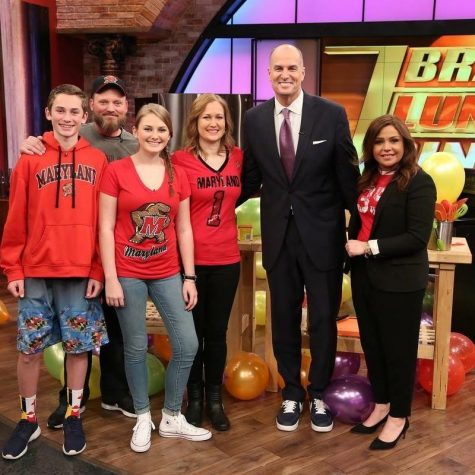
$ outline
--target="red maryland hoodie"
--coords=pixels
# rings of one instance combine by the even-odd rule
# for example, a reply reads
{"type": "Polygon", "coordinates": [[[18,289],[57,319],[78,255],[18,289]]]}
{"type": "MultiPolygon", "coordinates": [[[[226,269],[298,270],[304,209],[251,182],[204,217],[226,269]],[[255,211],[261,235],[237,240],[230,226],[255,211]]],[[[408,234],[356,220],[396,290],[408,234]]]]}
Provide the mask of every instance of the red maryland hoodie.
{"type": "Polygon", "coordinates": [[[99,184],[107,162],[104,154],[90,145],[85,139],[80,138],[74,148],[66,152],[61,149],[52,132],[43,134],[46,151],[44,155],[22,155],[12,173],[9,210],[3,234],[0,252],[0,264],[9,281],[18,280],[28,277],[59,278],[77,277],[90,278],[103,281],[103,274],[99,254],[97,225],[99,184]]]}

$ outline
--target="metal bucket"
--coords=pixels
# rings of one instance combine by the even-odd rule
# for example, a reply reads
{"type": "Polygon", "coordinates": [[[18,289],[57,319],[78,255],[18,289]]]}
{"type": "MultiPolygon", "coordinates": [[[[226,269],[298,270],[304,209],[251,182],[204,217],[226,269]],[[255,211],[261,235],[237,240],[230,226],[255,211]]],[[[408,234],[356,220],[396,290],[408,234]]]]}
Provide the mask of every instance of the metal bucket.
{"type": "Polygon", "coordinates": [[[445,251],[450,250],[453,234],[453,221],[440,221],[434,220],[434,222],[431,236],[429,241],[428,248],[432,250],[445,251]]]}

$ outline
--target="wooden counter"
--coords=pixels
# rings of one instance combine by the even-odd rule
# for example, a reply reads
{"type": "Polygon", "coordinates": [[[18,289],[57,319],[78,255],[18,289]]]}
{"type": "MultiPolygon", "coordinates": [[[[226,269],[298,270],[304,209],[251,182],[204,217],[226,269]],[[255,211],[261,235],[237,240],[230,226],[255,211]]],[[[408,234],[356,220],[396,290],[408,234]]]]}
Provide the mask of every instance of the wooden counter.
{"type": "MultiPolygon", "coordinates": [[[[459,264],[470,264],[473,260],[465,238],[453,238],[452,246],[450,251],[428,251],[430,267],[435,270],[434,303],[433,317],[435,332],[434,345],[423,343],[419,345],[418,357],[434,360],[434,368],[432,402],[432,409],[446,409],[449,345],[451,328],[455,267],[459,264]]],[[[228,334],[228,357],[241,350],[254,351],[255,318],[254,297],[255,291],[261,289],[268,291],[267,280],[256,279],[255,268],[255,253],[261,250],[261,243],[257,240],[246,242],[240,242],[241,258],[241,277],[230,320],[228,334]]],[[[271,378],[268,390],[277,390],[277,369],[272,347],[271,321],[270,302],[268,297],[266,306],[267,308],[265,338],[265,358],[270,368],[271,378]]],[[[361,352],[361,346],[358,338],[338,336],[338,351],[344,351],[361,352]]]]}

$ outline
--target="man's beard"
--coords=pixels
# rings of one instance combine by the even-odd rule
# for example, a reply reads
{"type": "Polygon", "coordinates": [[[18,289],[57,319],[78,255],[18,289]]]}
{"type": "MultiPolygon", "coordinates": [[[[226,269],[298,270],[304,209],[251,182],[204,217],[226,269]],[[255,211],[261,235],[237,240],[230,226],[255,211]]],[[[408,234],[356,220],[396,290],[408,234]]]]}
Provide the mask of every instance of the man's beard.
{"type": "Polygon", "coordinates": [[[126,116],[110,116],[104,117],[94,114],[93,119],[97,126],[100,128],[103,135],[109,136],[113,134],[118,130],[122,128],[126,125],[126,116]],[[111,118],[114,119],[116,120],[111,120],[111,118]]]}

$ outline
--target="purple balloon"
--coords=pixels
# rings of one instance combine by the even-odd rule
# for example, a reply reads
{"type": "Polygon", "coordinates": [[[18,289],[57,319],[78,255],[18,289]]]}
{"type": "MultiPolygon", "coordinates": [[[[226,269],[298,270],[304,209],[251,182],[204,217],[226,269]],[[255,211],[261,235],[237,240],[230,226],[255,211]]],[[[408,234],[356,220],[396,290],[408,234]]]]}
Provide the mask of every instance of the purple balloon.
{"type": "Polygon", "coordinates": [[[433,318],[430,314],[426,312],[422,312],[421,316],[421,320],[420,325],[433,326],[433,318]]]}
{"type": "Polygon", "coordinates": [[[323,393],[323,399],[330,409],[335,418],[347,424],[355,424],[366,420],[374,409],[374,398],[371,386],[367,378],[359,375],[348,375],[331,381],[323,393]]]}
{"type": "Polygon", "coordinates": [[[335,364],[333,373],[331,379],[335,379],[352,374],[357,374],[359,370],[360,366],[361,358],[358,353],[342,352],[337,352],[335,360],[335,364]]]}

